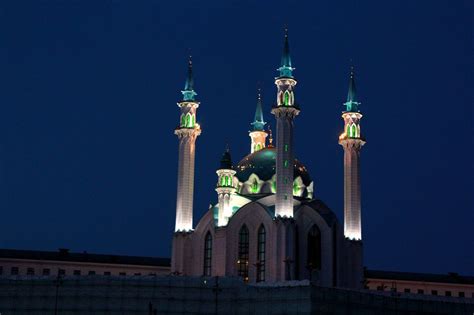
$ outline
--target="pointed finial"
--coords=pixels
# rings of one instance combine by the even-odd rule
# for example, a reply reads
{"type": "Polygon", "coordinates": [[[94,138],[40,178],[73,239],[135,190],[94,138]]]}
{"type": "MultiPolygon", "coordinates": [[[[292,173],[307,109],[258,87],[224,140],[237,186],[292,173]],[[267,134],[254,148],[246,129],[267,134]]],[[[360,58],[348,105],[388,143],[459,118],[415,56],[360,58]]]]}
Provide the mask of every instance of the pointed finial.
{"type": "Polygon", "coordinates": [[[281,65],[278,69],[280,72],[280,77],[292,77],[292,71],[295,69],[292,66],[290,54],[289,44],[288,33],[288,29],[285,25],[285,37],[283,51],[281,61],[281,65]]]}
{"type": "Polygon", "coordinates": [[[233,169],[232,162],[229,145],[227,141],[225,152],[224,152],[220,162],[220,169],[233,169]]]}
{"type": "Polygon", "coordinates": [[[273,147],[273,139],[272,132],[270,124],[268,127],[269,139],[269,143],[268,147],[271,148],[273,147]]]}
{"type": "Polygon", "coordinates": [[[189,52],[188,61],[188,73],[185,84],[184,90],[182,91],[183,97],[183,101],[194,101],[197,94],[194,90],[193,68],[192,60],[192,56],[189,52]]]}
{"type": "Polygon", "coordinates": [[[353,64],[352,66],[351,64],[350,70],[350,74],[349,87],[348,91],[347,100],[344,104],[346,107],[346,111],[351,112],[359,112],[358,107],[360,104],[358,101],[357,103],[356,94],[355,73],[353,64]]]}
{"type": "Polygon", "coordinates": [[[254,120],[251,124],[253,126],[252,131],[264,131],[264,127],[266,123],[263,118],[262,101],[261,90],[260,85],[261,84],[257,83],[258,88],[257,89],[257,104],[255,113],[254,120]]]}

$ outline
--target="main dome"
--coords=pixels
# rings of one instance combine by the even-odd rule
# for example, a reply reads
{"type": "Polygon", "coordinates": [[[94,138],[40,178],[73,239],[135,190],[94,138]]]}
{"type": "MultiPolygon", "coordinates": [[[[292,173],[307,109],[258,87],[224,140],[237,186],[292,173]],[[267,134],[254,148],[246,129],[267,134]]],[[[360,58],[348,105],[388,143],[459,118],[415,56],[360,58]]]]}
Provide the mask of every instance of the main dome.
{"type": "MultiPolygon", "coordinates": [[[[240,182],[247,182],[252,174],[256,174],[261,181],[271,181],[276,172],[275,168],[277,152],[275,147],[268,147],[250,154],[243,158],[238,164],[236,168],[236,176],[240,182]]],[[[306,168],[302,163],[295,159],[293,164],[294,166],[294,179],[300,178],[305,186],[309,186],[312,182],[311,178],[306,168]]]]}

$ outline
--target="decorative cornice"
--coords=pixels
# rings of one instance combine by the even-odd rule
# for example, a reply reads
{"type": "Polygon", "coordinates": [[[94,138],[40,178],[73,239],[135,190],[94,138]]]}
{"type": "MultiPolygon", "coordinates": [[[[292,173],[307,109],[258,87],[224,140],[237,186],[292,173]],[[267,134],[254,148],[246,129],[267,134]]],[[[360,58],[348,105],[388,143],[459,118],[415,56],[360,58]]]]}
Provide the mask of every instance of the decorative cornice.
{"type": "Polygon", "coordinates": [[[365,143],[366,143],[363,139],[359,138],[355,139],[356,138],[348,138],[346,139],[341,139],[340,138],[339,143],[345,150],[347,149],[352,150],[350,149],[360,150],[365,143]]]}
{"type": "Polygon", "coordinates": [[[272,109],[271,113],[275,115],[276,118],[287,117],[291,118],[292,119],[297,116],[300,112],[299,108],[298,108],[294,106],[279,106],[272,108],[272,109]]]}
{"type": "Polygon", "coordinates": [[[201,134],[201,130],[198,124],[197,127],[191,128],[186,128],[180,127],[176,128],[174,132],[178,137],[180,139],[186,137],[193,137],[195,138],[201,134]]]}
{"type": "Polygon", "coordinates": [[[191,107],[198,108],[200,103],[201,102],[193,101],[181,101],[177,103],[178,107],[191,107]]]}

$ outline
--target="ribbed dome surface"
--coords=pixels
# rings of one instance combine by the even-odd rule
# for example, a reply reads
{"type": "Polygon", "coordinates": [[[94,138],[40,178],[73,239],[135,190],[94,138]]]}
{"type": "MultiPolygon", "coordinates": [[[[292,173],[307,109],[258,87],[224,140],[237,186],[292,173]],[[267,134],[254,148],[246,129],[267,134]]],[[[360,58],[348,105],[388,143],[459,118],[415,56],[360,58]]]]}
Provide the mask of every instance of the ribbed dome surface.
{"type": "MultiPolygon", "coordinates": [[[[266,181],[271,179],[275,173],[276,154],[277,156],[276,148],[272,147],[273,148],[265,148],[248,155],[239,162],[235,170],[237,171],[236,175],[240,182],[244,182],[247,181],[251,174],[255,174],[262,180],[266,181]]],[[[295,159],[294,164],[294,178],[301,177],[305,185],[308,186],[312,180],[306,168],[302,163],[295,159]]]]}

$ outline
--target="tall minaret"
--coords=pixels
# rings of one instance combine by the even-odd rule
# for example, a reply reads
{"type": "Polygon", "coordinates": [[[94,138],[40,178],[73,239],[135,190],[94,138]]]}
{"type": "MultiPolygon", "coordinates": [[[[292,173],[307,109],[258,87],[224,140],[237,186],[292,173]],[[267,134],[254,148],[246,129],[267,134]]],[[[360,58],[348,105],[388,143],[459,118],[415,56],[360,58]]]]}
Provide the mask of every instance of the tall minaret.
{"type": "Polygon", "coordinates": [[[274,80],[277,87],[277,105],[272,109],[272,113],[275,115],[277,123],[276,146],[277,151],[276,164],[276,172],[277,180],[275,217],[293,217],[293,167],[294,162],[293,145],[293,120],[300,112],[294,101],[294,94],[293,90],[297,82],[292,75],[293,68],[291,62],[288,39],[288,33],[285,28],[285,39],[283,53],[279,70],[280,75],[274,80]]]}
{"type": "Polygon", "coordinates": [[[268,134],[264,129],[266,123],[263,118],[262,103],[262,99],[260,89],[258,89],[257,98],[257,103],[255,115],[254,120],[251,124],[253,129],[249,133],[251,140],[251,154],[262,149],[266,147],[266,138],[268,134]]]}
{"type": "Polygon", "coordinates": [[[231,156],[229,148],[227,148],[222,157],[220,164],[220,168],[216,172],[218,176],[218,181],[216,187],[216,191],[218,195],[218,226],[225,226],[232,215],[232,198],[236,191],[234,183],[234,175],[237,173],[233,169],[231,156]]]}
{"type": "Polygon", "coordinates": [[[193,202],[194,180],[195,148],[195,143],[196,139],[201,133],[200,125],[196,123],[196,113],[199,103],[194,99],[197,94],[194,90],[194,85],[192,71],[192,61],[190,55],[188,66],[188,76],[186,80],[185,87],[182,93],[184,98],[177,104],[180,109],[180,125],[174,130],[179,139],[179,151],[178,174],[176,217],[175,231],[190,231],[193,227],[193,202]]]}
{"type": "Polygon", "coordinates": [[[360,121],[362,117],[358,108],[360,104],[356,99],[356,90],[353,66],[351,67],[348,96],[347,100],[344,104],[346,108],[342,115],[345,124],[344,131],[339,138],[339,144],[343,146],[344,152],[344,233],[345,237],[354,240],[361,240],[361,211],[360,174],[359,165],[360,151],[366,140],[361,136],[360,125],[360,121]]]}

